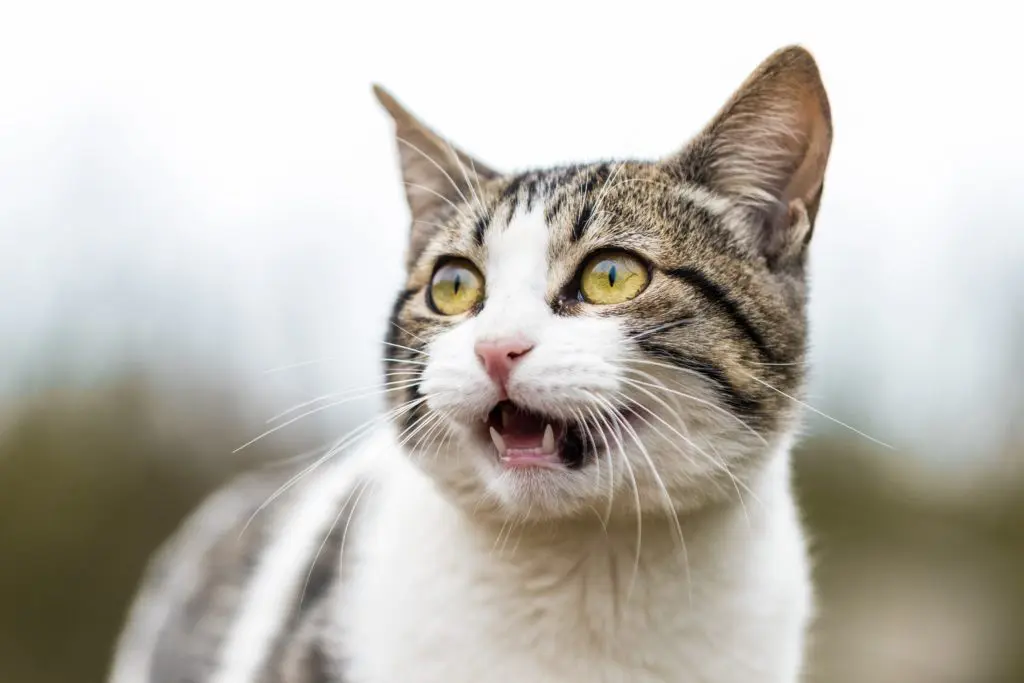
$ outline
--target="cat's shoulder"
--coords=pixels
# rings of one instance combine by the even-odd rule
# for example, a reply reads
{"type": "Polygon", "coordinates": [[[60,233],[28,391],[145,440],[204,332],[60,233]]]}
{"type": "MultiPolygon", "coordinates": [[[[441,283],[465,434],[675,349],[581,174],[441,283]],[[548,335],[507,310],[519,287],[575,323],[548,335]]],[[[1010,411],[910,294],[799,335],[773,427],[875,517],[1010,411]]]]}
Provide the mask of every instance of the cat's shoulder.
{"type": "Polygon", "coordinates": [[[317,643],[325,604],[339,578],[338,558],[355,502],[368,476],[359,461],[366,458],[357,451],[310,467],[311,461],[266,467],[239,475],[209,495],[156,551],[149,562],[118,643],[110,683],[136,683],[190,680],[200,682],[219,680],[225,670],[243,666],[265,672],[261,680],[301,681],[329,680],[312,669],[330,667],[330,653],[321,651],[317,643]],[[233,641],[260,639],[265,647],[260,662],[252,659],[253,649],[239,650],[233,641]]]}

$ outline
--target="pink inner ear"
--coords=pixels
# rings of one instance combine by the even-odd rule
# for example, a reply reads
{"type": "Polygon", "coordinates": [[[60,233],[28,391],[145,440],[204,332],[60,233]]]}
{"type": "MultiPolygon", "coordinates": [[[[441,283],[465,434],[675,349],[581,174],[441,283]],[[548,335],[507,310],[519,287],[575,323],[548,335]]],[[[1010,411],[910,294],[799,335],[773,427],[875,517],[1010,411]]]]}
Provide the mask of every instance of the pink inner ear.
{"type": "Polygon", "coordinates": [[[794,199],[802,200],[805,204],[811,201],[821,188],[830,151],[831,133],[830,124],[822,110],[820,102],[810,93],[806,93],[797,110],[796,125],[802,137],[800,149],[793,152],[798,159],[801,154],[802,159],[781,197],[782,201],[787,204],[794,199]]]}

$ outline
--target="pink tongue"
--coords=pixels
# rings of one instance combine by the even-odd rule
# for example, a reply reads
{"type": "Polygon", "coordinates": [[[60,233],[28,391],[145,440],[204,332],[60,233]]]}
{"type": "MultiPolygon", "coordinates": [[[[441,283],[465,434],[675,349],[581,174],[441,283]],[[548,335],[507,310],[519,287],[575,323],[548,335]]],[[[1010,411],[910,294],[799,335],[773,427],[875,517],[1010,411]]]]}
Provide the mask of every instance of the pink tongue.
{"type": "Polygon", "coordinates": [[[499,430],[507,448],[512,449],[525,449],[540,448],[542,444],[545,425],[538,417],[511,409],[505,408],[503,412],[503,428],[499,430]]]}

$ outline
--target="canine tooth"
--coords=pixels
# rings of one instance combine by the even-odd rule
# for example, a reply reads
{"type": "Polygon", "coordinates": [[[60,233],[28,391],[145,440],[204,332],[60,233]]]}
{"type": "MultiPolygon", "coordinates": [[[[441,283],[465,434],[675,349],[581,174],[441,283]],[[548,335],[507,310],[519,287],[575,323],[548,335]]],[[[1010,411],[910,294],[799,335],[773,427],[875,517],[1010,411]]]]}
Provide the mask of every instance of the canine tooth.
{"type": "Polygon", "coordinates": [[[494,427],[490,427],[490,435],[499,454],[503,456],[506,451],[506,447],[503,440],[501,436],[498,432],[494,427]]]}
{"type": "Polygon", "coordinates": [[[555,443],[553,429],[551,424],[546,424],[542,442],[542,450],[546,453],[554,453],[555,449],[555,443]]]}

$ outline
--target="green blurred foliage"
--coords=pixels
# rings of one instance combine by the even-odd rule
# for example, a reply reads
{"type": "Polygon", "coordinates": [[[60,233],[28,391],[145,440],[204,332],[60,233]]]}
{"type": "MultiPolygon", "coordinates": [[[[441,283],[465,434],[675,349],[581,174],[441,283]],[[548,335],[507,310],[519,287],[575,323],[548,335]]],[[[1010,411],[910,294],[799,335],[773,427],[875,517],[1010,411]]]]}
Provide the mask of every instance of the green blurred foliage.
{"type": "MultiPolygon", "coordinates": [[[[159,398],[145,382],[131,380],[98,390],[46,393],[17,408],[0,437],[0,543],[5,557],[0,566],[0,682],[47,683],[102,680],[108,663],[110,648],[147,557],[182,518],[230,469],[228,461],[209,457],[230,450],[227,435],[243,433],[228,418],[223,426],[205,434],[206,444],[168,427],[159,398]]],[[[202,400],[182,395],[181,400],[202,400]]]]}
{"type": "MultiPolygon", "coordinates": [[[[0,682],[59,683],[103,681],[112,648],[148,556],[207,492],[241,467],[301,451],[294,442],[230,458],[231,449],[246,441],[259,427],[230,409],[237,399],[204,387],[166,389],[135,377],[105,386],[40,394],[0,414],[0,638],[0,682]]],[[[921,683],[935,681],[974,683],[1024,682],[1024,487],[1019,479],[938,485],[924,473],[890,466],[896,455],[863,450],[862,442],[815,438],[797,452],[797,482],[813,542],[821,606],[809,681],[921,683]]]]}

